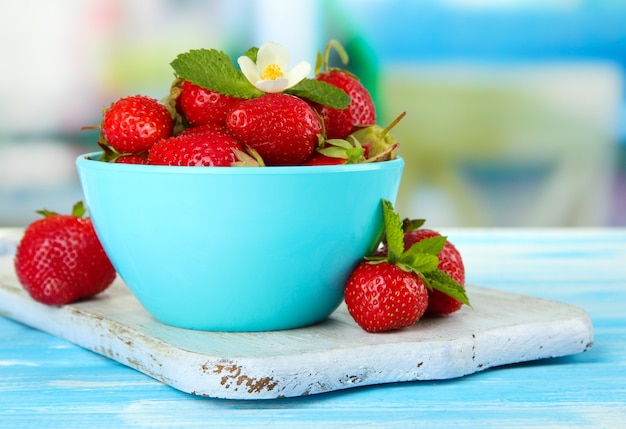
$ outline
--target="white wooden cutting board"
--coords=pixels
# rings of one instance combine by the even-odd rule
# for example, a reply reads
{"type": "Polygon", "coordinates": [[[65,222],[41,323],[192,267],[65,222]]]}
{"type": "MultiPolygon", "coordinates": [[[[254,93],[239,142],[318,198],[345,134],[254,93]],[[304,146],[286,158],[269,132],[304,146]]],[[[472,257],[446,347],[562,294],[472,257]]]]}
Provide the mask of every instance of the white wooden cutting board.
{"type": "Polygon", "coordinates": [[[467,287],[472,306],[447,317],[422,319],[413,327],[389,333],[370,334],[358,328],[342,305],[327,321],[315,326],[295,330],[254,333],[226,333],[193,331],[166,326],[155,320],[145,311],[119,278],[107,291],[95,298],[71,305],[52,307],[36,303],[22,289],[14,275],[11,255],[0,256],[0,314],[113,359],[185,392],[211,397],[237,399],[265,399],[306,395],[366,385],[395,382],[455,378],[500,365],[573,354],[587,350],[593,342],[593,329],[587,313],[582,309],[565,304],[479,287],[467,287]]]}

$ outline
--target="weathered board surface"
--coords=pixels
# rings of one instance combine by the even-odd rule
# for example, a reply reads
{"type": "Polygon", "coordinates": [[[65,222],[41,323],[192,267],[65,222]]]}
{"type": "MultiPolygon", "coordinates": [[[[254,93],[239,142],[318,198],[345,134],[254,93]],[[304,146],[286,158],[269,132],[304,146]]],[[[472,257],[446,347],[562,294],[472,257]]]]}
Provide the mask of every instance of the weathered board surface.
{"type": "Polygon", "coordinates": [[[33,301],[22,289],[15,276],[10,255],[0,258],[0,314],[113,359],[187,393],[218,398],[243,399],[265,399],[307,395],[365,385],[407,381],[455,378],[500,365],[574,354],[589,349],[593,340],[593,329],[587,312],[576,306],[470,285],[467,291],[474,306],[447,317],[423,319],[411,328],[384,334],[369,334],[359,329],[342,305],[326,322],[306,328],[276,332],[244,333],[203,332],[169,327],[153,319],[139,304],[120,279],[104,293],[93,299],[61,307],[46,306],[33,301]]]}

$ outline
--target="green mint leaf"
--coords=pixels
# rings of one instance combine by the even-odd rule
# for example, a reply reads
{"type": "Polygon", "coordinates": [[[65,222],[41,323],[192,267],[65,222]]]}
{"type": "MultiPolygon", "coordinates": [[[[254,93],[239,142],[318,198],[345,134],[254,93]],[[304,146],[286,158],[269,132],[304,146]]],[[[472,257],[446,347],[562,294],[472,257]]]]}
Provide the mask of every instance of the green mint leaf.
{"type": "Polygon", "coordinates": [[[424,278],[428,286],[441,292],[461,302],[466,305],[471,306],[469,299],[466,294],[466,290],[446,273],[438,269],[430,272],[424,273],[424,278]]]}
{"type": "Polygon", "coordinates": [[[423,253],[437,256],[442,250],[446,242],[447,238],[444,236],[437,236],[423,239],[413,244],[407,251],[418,253],[423,253]]]}
{"type": "Polygon", "coordinates": [[[314,79],[305,78],[294,86],[286,90],[285,93],[308,99],[316,103],[337,109],[344,109],[351,103],[351,98],[343,90],[323,81],[318,81],[314,79]]]}
{"type": "Polygon", "coordinates": [[[406,233],[407,232],[408,232],[419,228],[425,224],[426,220],[424,219],[409,219],[407,218],[403,220],[403,227],[406,233]]]}
{"type": "Polygon", "coordinates": [[[224,52],[213,49],[199,49],[186,52],[179,55],[170,63],[177,76],[201,87],[227,95],[239,98],[254,98],[262,95],[263,92],[254,87],[247,79],[240,70],[235,67],[228,56],[224,52]]]}
{"type": "Polygon", "coordinates": [[[254,62],[256,63],[258,51],[259,49],[256,47],[250,47],[243,55],[249,58],[254,62]]]}
{"type": "Polygon", "coordinates": [[[390,255],[394,255],[401,256],[404,252],[404,233],[402,229],[402,222],[398,214],[394,210],[392,203],[385,199],[382,200],[383,208],[383,216],[388,253],[390,255]]]}
{"type": "Polygon", "coordinates": [[[437,269],[439,262],[438,256],[434,255],[423,253],[407,251],[399,258],[398,263],[404,264],[410,267],[413,272],[420,273],[425,273],[430,272],[437,269]]]}

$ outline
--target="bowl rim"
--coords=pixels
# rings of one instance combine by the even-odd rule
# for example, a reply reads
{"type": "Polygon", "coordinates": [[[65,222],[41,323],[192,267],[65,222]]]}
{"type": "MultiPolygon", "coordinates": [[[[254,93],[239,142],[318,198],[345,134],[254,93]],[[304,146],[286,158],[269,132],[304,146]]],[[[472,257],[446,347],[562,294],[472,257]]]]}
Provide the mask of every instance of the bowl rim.
{"type": "Polygon", "coordinates": [[[132,164],[122,164],[103,162],[96,159],[104,152],[96,151],[79,155],[75,162],[78,168],[83,168],[125,172],[138,172],[145,169],[146,173],[185,174],[222,174],[245,175],[250,174],[254,175],[265,174],[304,174],[338,172],[350,172],[398,168],[404,164],[404,159],[398,155],[394,160],[376,162],[355,164],[308,166],[304,165],[284,166],[246,167],[214,166],[210,167],[184,166],[163,166],[132,164]]]}

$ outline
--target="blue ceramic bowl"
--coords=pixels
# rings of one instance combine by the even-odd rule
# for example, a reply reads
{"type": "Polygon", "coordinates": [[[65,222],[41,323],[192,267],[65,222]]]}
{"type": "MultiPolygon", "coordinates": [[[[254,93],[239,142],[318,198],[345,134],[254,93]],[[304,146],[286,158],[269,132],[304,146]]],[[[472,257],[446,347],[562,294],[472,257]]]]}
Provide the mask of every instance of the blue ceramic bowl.
{"type": "Polygon", "coordinates": [[[176,167],[116,164],[97,161],[100,152],[79,156],[76,163],[86,203],[98,235],[117,272],[145,309],[160,322],[178,327],[217,331],[264,331],[302,327],[325,320],[342,302],[344,285],[353,267],[379,240],[382,229],[381,198],[395,202],[404,164],[401,158],[392,161],[346,166],[242,167],[176,167]]]}

